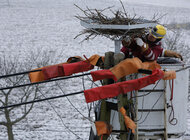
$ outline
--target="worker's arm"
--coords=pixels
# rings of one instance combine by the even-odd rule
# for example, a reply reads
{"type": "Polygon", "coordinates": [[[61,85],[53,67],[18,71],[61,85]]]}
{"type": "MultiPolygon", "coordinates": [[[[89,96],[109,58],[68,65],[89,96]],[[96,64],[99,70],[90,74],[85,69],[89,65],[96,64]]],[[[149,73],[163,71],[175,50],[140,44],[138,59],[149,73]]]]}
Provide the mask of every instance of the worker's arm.
{"type": "Polygon", "coordinates": [[[120,52],[121,50],[120,55],[124,55],[125,58],[129,58],[130,57],[129,53],[130,55],[130,49],[132,40],[128,35],[126,38],[125,36],[122,40],[122,46],[123,46],[120,50],[120,52]]]}
{"type": "Polygon", "coordinates": [[[183,60],[182,56],[178,53],[170,50],[164,50],[164,57],[171,57],[180,58],[181,60],[182,62],[183,60]]]}
{"type": "Polygon", "coordinates": [[[156,46],[152,49],[150,48],[148,44],[144,43],[142,39],[140,38],[136,38],[133,40],[135,40],[137,45],[140,46],[141,50],[142,53],[146,60],[151,61],[157,60],[158,56],[161,54],[163,49],[159,46],[156,46]]]}

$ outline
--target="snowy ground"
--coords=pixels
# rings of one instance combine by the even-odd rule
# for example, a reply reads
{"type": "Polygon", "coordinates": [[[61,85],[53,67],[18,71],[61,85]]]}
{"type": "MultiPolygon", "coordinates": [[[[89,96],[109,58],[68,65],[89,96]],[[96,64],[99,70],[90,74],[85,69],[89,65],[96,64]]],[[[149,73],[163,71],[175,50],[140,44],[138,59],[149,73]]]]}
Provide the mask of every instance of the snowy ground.
{"type": "MultiPolygon", "coordinates": [[[[118,0],[10,0],[10,5],[8,5],[8,1],[4,0],[0,0],[0,55],[6,54],[11,57],[16,56],[20,58],[24,61],[31,51],[37,52],[41,49],[48,54],[56,54],[53,59],[57,59],[57,63],[65,61],[68,57],[78,55],[80,56],[85,55],[88,57],[94,54],[104,55],[105,52],[110,51],[114,51],[114,43],[105,37],[98,37],[93,40],[79,44],[79,42],[84,38],[73,39],[84,28],[80,26],[79,20],[74,17],[76,14],[82,15],[81,11],[74,6],[74,3],[83,8],[87,6],[91,8],[103,9],[109,6],[113,6],[117,9],[122,8],[118,0]]],[[[77,137],[66,129],[61,120],[48,103],[48,102],[41,103],[35,104],[34,108],[25,120],[15,125],[14,129],[15,139],[18,140],[28,139],[37,140],[75,140],[77,137]]],[[[170,23],[175,22],[179,23],[186,22],[190,22],[190,0],[184,0],[179,1],[175,0],[154,0],[150,1],[146,0],[128,0],[123,2],[132,16],[135,13],[148,19],[151,19],[155,13],[163,14],[167,14],[161,21],[161,23],[170,23]]],[[[81,115],[71,106],[66,98],[63,98],[50,101],[53,105],[67,127],[73,131],[79,136],[85,140],[88,139],[90,124],[90,122],[81,115]]],[[[83,115],[88,116],[87,106],[82,95],[68,97],[73,103],[74,105],[83,115]]],[[[82,79],[76,79],[64,82],[64,89],[65,93],[69,93],[82,90],[82,79]]],[[[8,139],[5,131],[4,127],[0,126],[0,140],[8,139]]],[[[185,31],[184,41],[188,43],[188,39],[190,36],[190,31],[185,31]]],[[[55,91],[46,96],[49,96],[62,93],[55,91]]],[[[190,135],[190,126],[188,126],[188,131],[190,135]]],[[[190,124],[190,115],[187,123],[190,124]]],[[[86,85],[90,85],[87,81],[86,85]]]]}

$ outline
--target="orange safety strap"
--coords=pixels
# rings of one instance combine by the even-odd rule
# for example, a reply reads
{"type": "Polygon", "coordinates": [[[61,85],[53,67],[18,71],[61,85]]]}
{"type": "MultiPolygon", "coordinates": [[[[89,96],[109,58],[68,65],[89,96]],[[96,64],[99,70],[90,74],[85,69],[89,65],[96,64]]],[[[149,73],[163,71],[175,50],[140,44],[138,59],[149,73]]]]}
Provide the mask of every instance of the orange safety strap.
{"type": "Polygon", "coordinates": [[[112,131],[112,126],[106,122],[104,121],[96,121],[95,124],[97,132],[98,137],[99,136],[103,135],[101,136],[106,135],[110,135],[112,131]]]}
{"type": "Polygon", "coordinates": [[[103,86],[90,89],[84,91],[85,98],[87,103],[99,100],[101,99],[110,98],[117,96],[120,94],[125,94],[133,90],[138,90],[151,84],[153,84],[158,80],[163,78],[164,74],[163,70],[157,69],[152,72],[152,75],[147,76],[137,79],[130,80],[128,81],[120,82],[113,84],[103,86]]]}
{"type": "Polygon", "coordinates": [[[132,120],[127,116],[126,111],[123,106],[122,108],[121,106],[120,111],[122,115],[123,115],[126,127],[132,130],[132,133],[135,133],[136,125],[133,120],[132,120]]]}
{"type": "MultiPolygon", "coordinates": [[[[103,59],[101,60],[104,61],[104,57],[100,56],[96,54],[96,55],[91,56],[91,57],[85,61],[80,56],[76,56],[68,58],[68,60],[64,63],[57,64],[55,65],[47,66],[40,68],[34,70],[41,70],[43,71],[33,72],[29,73],[29,78],[32,84],[33,83],[43,81],[49,79],[55,78],[57,77],[64,76],[64,73],[61,67],[60,66],[62,65],[74,63],[78,63],[75,65],[76,64],[72,64],[75,66],[80,63],[82,63],[81,68],[79,64],[78,66],[79,70],[80,68],[79,72],[83,72],[82,70],[82,66],[85,70],[83,71],[90,70],[92,67],[91,65],[94,65],[94,67],[97,63],[99,59],[103,59]],[[89,64],[89,69],[86,69],[85,64],[80,61],[86,62],[87,60],[91,64],[90,66],[89,64]]],[[[72,74],[72,72],[68,72],[70,70],[67,70],[67,75],[68,74],[72,74]]],[[[72,65],[70,67],[72,70],[72,65]]],[[[67,66],[66,66],[67,68],[69,67],[67,66]]],[[[76,69],[75,71],[77,71],[76,69]]]]}

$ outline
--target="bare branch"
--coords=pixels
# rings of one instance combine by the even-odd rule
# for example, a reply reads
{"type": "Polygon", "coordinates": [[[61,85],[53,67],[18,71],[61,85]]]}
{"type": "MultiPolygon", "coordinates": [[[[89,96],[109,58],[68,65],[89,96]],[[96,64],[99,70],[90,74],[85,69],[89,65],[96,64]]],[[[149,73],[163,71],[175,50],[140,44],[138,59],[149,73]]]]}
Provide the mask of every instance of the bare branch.
{"type": "Polygon", "coordinates": [[[79,7],[78,5],[74,4],[78,9],[80,9],[87,17],[89,15],[86,11],[79,7]]]}
{"type": "Polygon", "coordinates": [[[6,104],[0,99],[0,102],[4,105],[6,104]]]}
{"type": "MultiPolygon", "coordinates": [[[[130,25],[143,23],[158,22],[154,19],[156,19],[156,15],[154,15],[153,20],[145,20],[141,17],[137,17],[136,14],[131,18],[128,13],[127,13],[123,4],[121,0],[120,1],[124,12],[120,11],[119,10],[114,12],[114,11],[109,8],[111,7],[106,8],[102,10],[93,9],[89,9],[88,7],[84,10],[78,6],[75,6],[78,8],[84,13],[85,17],[79,16],[75,16],[75,17],[84,22],[87,22],[91,20],[93,23],[111,25],[130,25]],[[103,14],[103,10],[104,11],[107,10],[112,11],[113,17],[109,17],[103,14]]],[[[95,37],[99,35],[107,37],[111,39],[119,38],[126,35],[126,34],[132,37],[133,36],[142,36],[148,30],[145,28],[141,28],[143,29],[131,29],[126,31],[126,30],[100,29],[86,29],[79,33],[74,39],[82,35],[85,35],[85,37],[83,41],[80,42],[82,42],[86,40],[94,39],[95,37]]]]}
{"type": "Polygon", "coordinates": [[[7,123],[5,122],[0,122],[0,126],[1,125],[7,126],[7,123]]]}
{"type": "Polygon", "coordinates": [[[5,97],[6,95],[6,94],[3,89],[2,91],[1,89],[1,93],[2,92],[5,97]]]}
{"type": "Polygon", "coordinates": [[[159,18],[157,14],[154,19],[151,20],[158,21],[163,18],[163,17],[167,15],[167,13],[166,13],[162,15],[161,14],[159,18]]]}
{"type": "MultiPolygon", "coordinates": [[[[18,118],[14,121],[11,122],[14,124],[20,121],[26,117],[32,109],[34,104],[35,103],[32,103],[27,111],[26,107],[27,109],[27,105],[24,106],[24,114],[19,118],[18,118]]],[[[35,100],[37,96],[37,87],[35,91],[35,95],[33,99],[34,100],[35,100]]],[[[30,95],[28,95],[25,100],[25,102],[26,102],[29,96],[30,95]]]]}
{"type": "Polygon", "coordinates": [[[12,121],[12,123],[13,125],[18,122],[22,120],[26,117],[33,107],[34,103],[33,102],[27,112],[24,113],[22,117],[21,115],[21,117],[16,119],[17,120],[12,121]]]}
{"type": "MultiPolygon", "coordinates": [[[[9,59],[8,60],[6,56],[1,56],[0,62],[1,66],[0,68],[0,72],[3,75],[12,73],[16,73],[18,71],[23,71],[23,66],[28,69],[28,68],[32,68],[32,66],[37,65],[40,67],[48,64],[51,60],[51,56],[41,49],[36,53],[33,52],[29,53],[33,56],[32,57],[28,57],[28,61],[26,59],[27,65],[21,61],[16,61],[16,59],[9,59]]],[[[14,104],[14,102],[16,102],[20,101],[21,103],[30,100],[35,100],[37,97],[37,88],[35,88],[39,86],[28,86],[28,87],[13,89],[15,90],[4,90],[0,91],[0,104],[4,104],[2,105],[6,106],[9,104],[14,104]]],[[[4,125],[7,127],[16,123],[22,120],[29,114],[32,109],[34,105],[34,103],[30,105],[27,105],[23,106],[20,108],[16,107],[12,107],[7,109],[0,110],[0,115],[5,114],[6,119],[8,123],[2,121],[1,120],[0,125],[4,125]],[[17,118],[14,116],[17,111],[21,110],[23,112],[17,115],[16,116],[17,118]]],[[[12,86],[17,85],[21,83],[27,83],[29,79],[23,75],[24,76],[19,76],[9,77],[5,79],[1,79],[1,87],[6,86],[12,86]]]]}
{"type": "Polygon", "coordinates": [[[124,6],[122,1],[120,0],[119,0],[122,6],[124,13],[127,19],[128,16],[124,6]]]}

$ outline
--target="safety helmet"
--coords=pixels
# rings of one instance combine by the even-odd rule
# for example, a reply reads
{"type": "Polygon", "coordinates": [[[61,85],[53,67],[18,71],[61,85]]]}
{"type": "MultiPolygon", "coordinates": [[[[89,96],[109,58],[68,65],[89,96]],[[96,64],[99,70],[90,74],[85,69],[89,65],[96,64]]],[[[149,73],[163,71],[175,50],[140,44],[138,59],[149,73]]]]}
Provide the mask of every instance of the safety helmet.
{"type": "Polygon", "coordinates": [[[154,38],[158,39],[162,39],[166,33],[166,30],[164,26],[157,24],[159,25],[156,25],[152,30],[151,28],[150,33],[154,38]]]}

